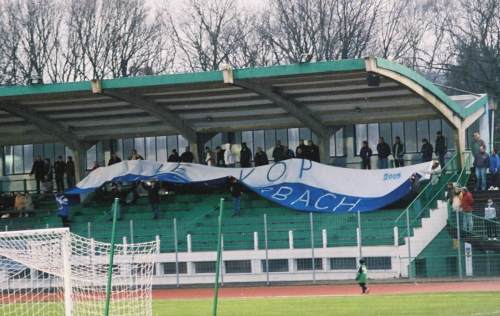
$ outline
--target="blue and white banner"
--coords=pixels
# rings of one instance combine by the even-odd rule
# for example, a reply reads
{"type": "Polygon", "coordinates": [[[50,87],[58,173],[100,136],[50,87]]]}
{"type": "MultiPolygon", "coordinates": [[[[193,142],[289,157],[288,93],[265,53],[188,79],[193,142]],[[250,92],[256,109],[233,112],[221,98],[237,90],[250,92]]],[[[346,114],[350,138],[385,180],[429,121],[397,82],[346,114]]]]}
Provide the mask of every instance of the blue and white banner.
{"type": "Polygon", "coordinates": [[[152,179],[175,183],[216,183],[230,176],[237,178],[247,187],[262,196],[281,205],[298,210],[303,211],[338,213],[359,211],[364,212],[380,209],[402,198],[411,191],[412,183],[410,179],[413,173],[418,173],[424,178],[429,178],[431,163],[425,163],[399,168],[379,170],[366,170],[343,168],[326,165],[301,159],[290,159],[268,165],[251,168],[228,168],[212,167],[198,164],[180,163],[161,163],[144,160],[125,161],[106,167],[99,168],[93,171],[74,188],[66,192],[70,194],[77,194],[92,191],[109,181],[136,181],[152,179]]]}

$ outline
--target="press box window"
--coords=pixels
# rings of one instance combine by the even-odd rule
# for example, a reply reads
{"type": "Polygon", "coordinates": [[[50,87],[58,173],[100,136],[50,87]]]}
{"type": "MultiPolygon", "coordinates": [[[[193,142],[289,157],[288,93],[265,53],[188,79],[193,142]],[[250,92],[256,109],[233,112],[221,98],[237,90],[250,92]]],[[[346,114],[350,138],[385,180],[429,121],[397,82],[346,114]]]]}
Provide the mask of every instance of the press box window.
{"type": "Polygon", "coordinates": [[[252,272],[251,267],[251,261],[249,260],[234,260],[230,261],[225,261],[225,273],[250,273],[252,272]]]}
{"type": "MultiPolygon", "coordinates": [[[[167,263],[163,263],[163,273],[166,274],[176,274],[176,266],[175,262],[165,262],[167,263]]],[[[179,274],[186,274],[187,272],[187,266],[186,262],[179,262],[178,265],[179,274]]]]}
{"type": "MultiPolygon", "coordinates": [[[[288,272],[289,270],[288,259],[270,259],[272,260],[268,260],[269,270],[269,272],[288,272]]],[[[266,265],[266,260],[261,260],[262,266],[262,270],[263,272],[267,272],[266,265]]]]}
{"type": "MultiPolygon", "coordinates": [[[[296,259],[297,266],[297,270],[300,271],[314,270],[312,264],[313,260],[309,258],[305,259],[296,259]]],[[[322,259],[320,258],[315,258],[314,261],[314,269],[317,270],[321,270],[322,268],[322,259]]]]}
{"type": "Polygon", "coordinates": [[[216,262],[214,261],[203,261],[201,262],[195,262],[194,265],[195,269],[195,273],[215,273],[216,269],[216,262]]]}

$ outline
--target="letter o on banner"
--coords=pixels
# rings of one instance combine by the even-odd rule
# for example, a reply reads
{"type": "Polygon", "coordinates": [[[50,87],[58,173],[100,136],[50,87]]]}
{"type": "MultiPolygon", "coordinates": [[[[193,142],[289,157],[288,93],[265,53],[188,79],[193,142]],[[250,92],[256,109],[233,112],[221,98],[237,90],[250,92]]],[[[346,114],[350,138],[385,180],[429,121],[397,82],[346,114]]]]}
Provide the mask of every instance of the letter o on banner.
{"type": "Polygon", "coordinates": [[[268,170],[267,175],[267,179],[269,182],[273,182],[278,180],[286,173],[287,169],[287,165],[283,162],[280,161],[273,164],[268,170]],[[280,165],[283,167],[276,169],[274,168],[277,166],[280,165]],[[273,169],[275,170],[273,173],[273,169]],[[279,175],[276,174],[280,173],[279,174],[279,175]]]}

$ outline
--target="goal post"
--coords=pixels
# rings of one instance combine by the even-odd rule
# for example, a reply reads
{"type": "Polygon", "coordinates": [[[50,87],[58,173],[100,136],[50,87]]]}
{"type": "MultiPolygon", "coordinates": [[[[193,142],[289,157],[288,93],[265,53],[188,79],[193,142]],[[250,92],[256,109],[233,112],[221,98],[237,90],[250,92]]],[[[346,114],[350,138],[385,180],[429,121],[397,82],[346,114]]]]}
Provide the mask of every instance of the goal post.
{"type": "Polygon", "coordinates": [[[112,282],[109,305],[110,315],[152,315],[152,275],[158,252],[156,241],[124,245],[118,244],[112,247],[110,243],[100,242],[71,233],[68,228],[0,232],[0,315],[5,316],[56,316],[103,316],[105,307],[107,284],[108,268],[112,270],[112,282]],[[114,251],[114,263],[110,265],[110,255],[114,251]]]}

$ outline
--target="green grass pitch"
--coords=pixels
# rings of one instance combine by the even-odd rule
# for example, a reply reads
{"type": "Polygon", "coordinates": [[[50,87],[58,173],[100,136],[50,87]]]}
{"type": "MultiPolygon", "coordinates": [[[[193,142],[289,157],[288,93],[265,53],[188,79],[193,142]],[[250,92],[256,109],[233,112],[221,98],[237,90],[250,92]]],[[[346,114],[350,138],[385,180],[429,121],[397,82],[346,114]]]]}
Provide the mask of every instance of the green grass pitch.
{"type": "MultiPolygon", "coordinates": [[[[473,293],[457,293],[386,295],[377,296],[371,295],[364,296],[328,297],[301,297],[279,298],[220,299],[218,312],[218,316],[273,316],[277,315],[294,316],[320,315],[351,316],[372,316],[421,315],[430,316],[434,315],[445,316],[500,316],[500,292],[475,292],[473,293]]],[[[154,300],[153,314],[160,316],[188,316],[211,315],[211,308],[212,300],[206,299],[191,299],[187,300],[154,300]]]]}

